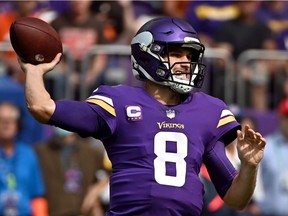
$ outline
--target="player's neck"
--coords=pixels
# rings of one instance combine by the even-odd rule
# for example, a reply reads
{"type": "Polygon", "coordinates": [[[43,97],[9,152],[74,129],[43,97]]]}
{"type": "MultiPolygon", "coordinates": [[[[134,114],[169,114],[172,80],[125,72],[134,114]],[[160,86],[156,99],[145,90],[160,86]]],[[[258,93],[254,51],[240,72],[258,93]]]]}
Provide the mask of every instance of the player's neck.
{"type": "Polygon", "coordinates": [[[153,97],[158,101],[164,105],[176,105],[181,103],[181,99],[180,94],[177,93],[173,91],[173,90],[169,88],[171,87],[159,85],[150,81],[147,81],[145,84],[144,89],[153,97]]]}

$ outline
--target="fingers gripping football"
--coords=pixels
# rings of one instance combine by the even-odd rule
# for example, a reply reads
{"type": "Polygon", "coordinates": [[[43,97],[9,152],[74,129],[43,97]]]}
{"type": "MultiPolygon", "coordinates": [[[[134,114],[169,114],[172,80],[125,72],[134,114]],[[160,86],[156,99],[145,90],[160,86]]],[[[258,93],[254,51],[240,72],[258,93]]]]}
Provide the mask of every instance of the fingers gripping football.
{"type": "Polygon", "coordinates": [[[28,71],[33,71],[33,73],[38,73],[38,72],[44,75],[45,74],[50,71],[60,62],[62,54],[60,53],[58,53],[53,60],[49,63],[45,63],[37,65],[33,65],[29,63],[25,63],[20,59],[22,58],[18,57],[18,61],[20,65],[22,70],[26,73],[28,71]]]}

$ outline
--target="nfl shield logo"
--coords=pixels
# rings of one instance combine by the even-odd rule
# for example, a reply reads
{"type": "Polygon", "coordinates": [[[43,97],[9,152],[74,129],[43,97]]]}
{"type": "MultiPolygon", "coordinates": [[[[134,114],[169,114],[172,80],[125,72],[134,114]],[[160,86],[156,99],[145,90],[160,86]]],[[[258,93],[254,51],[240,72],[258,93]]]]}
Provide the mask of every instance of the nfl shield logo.
{"type": "Polygon", "coordinates": [[[173,119],[175,116],[175,110],[174,110],[168,109],[170,110],[166,110],[166,114],[168,118],[173,119]]]}

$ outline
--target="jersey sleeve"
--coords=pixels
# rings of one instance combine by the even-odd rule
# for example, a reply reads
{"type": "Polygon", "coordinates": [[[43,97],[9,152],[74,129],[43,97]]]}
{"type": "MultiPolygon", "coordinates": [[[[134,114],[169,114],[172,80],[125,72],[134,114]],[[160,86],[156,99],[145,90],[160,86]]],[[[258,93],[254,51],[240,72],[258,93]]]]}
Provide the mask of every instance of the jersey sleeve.
{"type": "Polygon", "coordinates": [[[214,146],[214,148],[205,156],[203,161],[206,166],[209,173],[209,175],[214,185],[217,192],[221,198],[223,198],[230,187],[234,178],[237,173],[236,169],[235,169],[230,161],[226,155],[225,150],[225,146],[223,141],[218,141],[214,146]]]}
{"type": "Polygon", "coordinates": [[[235,118],[234,114],[230,111],[227,105],[223,102],[219,100],[215,100],[214,102],[213,100],[215,106],[211,106],[211,107],[207,112],[207,116],[208,114],[210,118],[211,119],[206,121],[210,121],[209,125],[211,125],[211,130],[212,134],[211,138],[206,146],[206,150],[205,148],[206,153],[209,153],[214,147],[216,143],[220,140],[226,145],[230,144],[233,141],[237,138],[237,130],[241,130],[241,126],[237,121],[235,118]]]}
{"type": "Polygon", "coordinates": [[[113,106],[113,101],[111,97],[103,95],[103,91],[94,91],[92,95],[85,101],[71,101],[65,100],[56,102],[56,107],[55,111],[49,121],[48,124],[56,126],[67,130],[72,131],[77,133],[83,137],[91,136],[96,138],[102,140],[106,138],[112,134],[115,130],[116,124],[116,115],[115,110],[113,106]]]}
{"type": "Polygon", "coordinates": [[[113,91],[113,87],[107,86],[100,86],[100,87],[93,91],[92,95],[86,99],[86,101],[93,110],[100,115],[102,119],[106,122],[109,127],[111,134],[113,134],[116,128],[116,110],[114,106],[114,98],[118,96],[116,94],[115,96],[115,91],[113,91]]]}
{"type": "Polygon", "coordinates": [[[205,121],[201,128],[204,132],[205,130],[204,126],[206,125],[210,127],[209,130],[206,129],[209,138],[206,143],[205,147],[205,151],[203,157],[203,161],[206,166],[209,173],[211,179],[219,195],[223,198],[230,186],[237,172],[231,163],[227,156],[225,152],[225,146],[229,144],[237,138],[237,130],[241,129],[240,125],[237,121],[227,105],[222,101],[216,98],[207,97],[201,105],[205,112],[205,121]]]}
{"type": "Polygon", "coordinates": [[[232,141],[236,139],[237,135],[237,130],[241,130],[241,125],[239,124],[235,118],[234,114],[229,110],[227,106],[225,106],[222,110],[216,127],[217,129],[217,135],[215,140],[217,141],[221,138],[225,145],[227,145],[231,143],[232,141]]]}

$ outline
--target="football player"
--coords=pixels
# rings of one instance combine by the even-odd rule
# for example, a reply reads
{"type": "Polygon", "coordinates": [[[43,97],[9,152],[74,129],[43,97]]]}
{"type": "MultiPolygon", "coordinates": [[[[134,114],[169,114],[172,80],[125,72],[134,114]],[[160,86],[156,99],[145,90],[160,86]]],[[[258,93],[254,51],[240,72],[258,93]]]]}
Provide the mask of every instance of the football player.
{"type": "Polygon", "coordinates": [[[110,181],[110,210],[105,214],[109,216],[120,215],[130,215],[153,216],[161,215],[170,216],[199,215],[203,204],[203,186],[198,176],[202,163],[205,164],[218,193],[228,206],[237,209],[243,209],[249,201],[254,190],[259,163],[262,159],[266,141],[260,133],[254,131],[247,124],[242,130],[231,112],[223,101],[200,92],[192,92],[193,88],[200,88],[203,82],[205,66],[202,62],[205,48],[199,39],[196,32],[190,24],[183,20],[171,17],[161,17],[150,20],[141,27],[133,39],[131,45],[131,56],[134,75],[145,82],[144,87],[132,87],[124,85],[114,86],[102,86],[95,90],[86,101],[53,101],[43,85],[43,78],[45,74],[53,69],[60,60],[59,53],[51,63],[36,65],[26,64],[18,60],[27,77],[25,86],[27,106],[32,115],[41,122],[76,132],[83,136],[91,136],[102,140],[112,163],[112,173],[110,181]],[[238,142],[239,157],[242,163],[238,173],[225,155],[225,146],[237,138],[238,142]]]}

